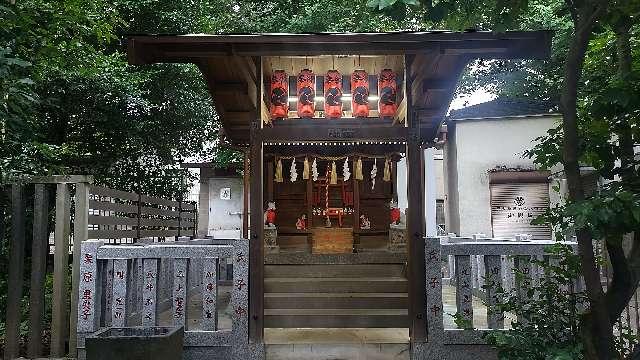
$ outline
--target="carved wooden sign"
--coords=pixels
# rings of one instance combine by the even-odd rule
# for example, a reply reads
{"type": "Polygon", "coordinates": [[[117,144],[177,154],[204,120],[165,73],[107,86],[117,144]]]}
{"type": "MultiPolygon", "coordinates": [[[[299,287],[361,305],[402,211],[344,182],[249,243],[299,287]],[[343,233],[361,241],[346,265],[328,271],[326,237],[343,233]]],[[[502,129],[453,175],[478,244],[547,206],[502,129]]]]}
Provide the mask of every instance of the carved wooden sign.
{"type": "Polygon", "coordinates": [[[329,138],[342,139],[354,138],[356,134],[356,129],[352,128],[329,128],[327,134],[329,138]]]}

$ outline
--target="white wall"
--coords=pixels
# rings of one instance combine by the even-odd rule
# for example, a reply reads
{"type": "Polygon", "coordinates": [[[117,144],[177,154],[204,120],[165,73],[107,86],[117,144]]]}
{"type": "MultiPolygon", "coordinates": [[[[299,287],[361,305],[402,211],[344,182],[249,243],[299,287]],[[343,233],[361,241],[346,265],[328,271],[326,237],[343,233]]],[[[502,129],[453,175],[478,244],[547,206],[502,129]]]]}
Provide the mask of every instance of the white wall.
{"type": "Polygon", "coordinates": [[[208,235],[217,238],[240,238],[242,226],[243,190],[243,183],[242,178],[236,177],[231,178],[215,177],[209,179],[209,214],[208,235]],[[226,200],[221,199],[220,194],[222,188],[230,188],[231,199],[226,200]]]}
{"type": "Polygon", "coordinates": [[[543,135],[560,120],[555,116],[538,116],[497,119],[459,120],[449,127],[451,134],[444,154],[446,167],[447,194],[445,204],[447,211],[447,230],[466,237],[477,232],[492,235],[489,181],[488,170],[501,166],[512,168],[519,167],[531,170],[534,166],[532,160],[523,158],[524,151],[531,148],[536,137],[543,135]]]}

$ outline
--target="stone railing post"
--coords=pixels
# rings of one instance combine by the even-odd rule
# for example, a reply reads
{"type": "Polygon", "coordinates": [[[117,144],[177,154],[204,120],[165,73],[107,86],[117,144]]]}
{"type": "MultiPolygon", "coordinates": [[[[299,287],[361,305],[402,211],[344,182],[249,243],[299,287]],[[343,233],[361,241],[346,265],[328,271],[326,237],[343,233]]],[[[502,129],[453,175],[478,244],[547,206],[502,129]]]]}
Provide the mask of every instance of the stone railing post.
{"type": "Polygon", "coordinates": [[[249,306],[248,297],[249,279],[248,275],[249,267],[249,241],[245,239],[235,240],[232,262],[233,260],[233,280],[231,297],[232,335],[231,343],[233,359],[244,359],[251,358],[248,356],[249,348],[249,318],[248,320],[249,306]]]}
{"type": "Polygon", "coordinates": [[[77,297],[79,301],[76,309],[71,309],[77,315],[77,328],[72,328],[71,332],[77,336],[77,348],[69,350],[72,354],[78,351],[78,358],[84,358],[80,352],[84,347],[84,338],[99,329],[101,303],[102,293],[102,275],[98,270],[97,250],[105,243],[99,240],[87,240],[81,244],[81,249],[77,254],[80,259],[79,264],[79,274],[80,278],[77,297]]]}
{"type": "Polygon", "coordinates": [[[425,264],[426,286],[426,303],[427,308],[425,311],[427,319],[427,340],[429,349],[433,346],[438,347],[443,345],[444,326],[443,321],[442,281],[442,260],[440,238],[436,237],[427,237],[425,240],[425,264]]]}

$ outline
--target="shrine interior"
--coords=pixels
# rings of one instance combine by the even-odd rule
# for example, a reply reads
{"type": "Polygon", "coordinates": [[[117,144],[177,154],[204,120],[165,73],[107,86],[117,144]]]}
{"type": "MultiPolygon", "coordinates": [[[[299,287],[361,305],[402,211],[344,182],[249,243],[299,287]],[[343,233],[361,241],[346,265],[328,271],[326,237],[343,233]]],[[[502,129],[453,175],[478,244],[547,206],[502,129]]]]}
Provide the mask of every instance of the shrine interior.
{"type": "MultiPolygon", "coordinates": [[[[336,141],[264,142],[264,199],[276,217],[272,225],[268,218],[269,214],[265,214],[265,254],[293,252],[304,252],[314,254],[329,254],[383,251],[404,252],[404,216],[397,207],[398,191],[397,178],[397,164],[406,148],[406,141],[349,141],[348,129],[335,133],[336,141]],[[391,237],[399,239],[400,244],[392,244],[391,237]]],[[[404,85],[404,57],[395,55],[381,56],[326,55],[313,56],[265,57],[262,61],[264,72],[263,126],[287,132],[301,126],[336,124],[365,128],[369,124],[388,127],[406,127],[406,105],[404,85]]]]}

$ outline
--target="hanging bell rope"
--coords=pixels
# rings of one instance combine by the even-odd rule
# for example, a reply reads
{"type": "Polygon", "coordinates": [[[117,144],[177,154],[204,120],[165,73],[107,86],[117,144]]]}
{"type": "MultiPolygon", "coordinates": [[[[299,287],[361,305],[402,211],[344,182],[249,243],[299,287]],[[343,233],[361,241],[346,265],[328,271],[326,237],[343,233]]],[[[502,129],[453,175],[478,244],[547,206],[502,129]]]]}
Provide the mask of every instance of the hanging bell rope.
{"type": "Polygon", "coordinates": [[[362,160],[363,159],[359,158],[358,159],[356,162],[354,167],[355,177],[356,180],[363,180],[363,173],[362,164],[362,160]]]}
{"type": "Polygon", "coordinates": [[[282,183],[283,181],[283,176],[282,171],[283,173],[282,164],[282,160],[280,159],[277,160],[275,172],[274,181],[278,183],[282,183]]]}
{"type": "Polygon", "coordinates": [[[333,185],[337,184],[337,170],[335,161],[333,161],[331,165],[331,184],[333,185]]]}
{"type": "Polygon", "coordinates": [[[310,166],[309,164],[308,157],[306,157],[304,158],[303,169],[303,178],[304,180],[308,180],[310,176],[310,166]]]}
{"type": "Polygon", "coordinates": [[[392,167],[391,161],[388,157],[385,161],[383,176],[383,181],[388,182],[392,181],[391,180],[391,165],[392,167]]]}

